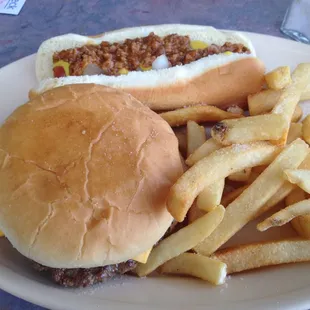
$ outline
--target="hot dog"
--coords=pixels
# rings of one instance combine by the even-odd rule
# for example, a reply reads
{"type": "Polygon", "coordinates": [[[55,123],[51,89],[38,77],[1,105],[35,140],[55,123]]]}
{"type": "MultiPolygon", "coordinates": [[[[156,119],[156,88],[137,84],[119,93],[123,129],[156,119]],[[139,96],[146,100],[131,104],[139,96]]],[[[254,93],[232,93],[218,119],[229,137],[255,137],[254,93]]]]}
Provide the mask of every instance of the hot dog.
{"type": "Polygon", "coordinates": [[[30,92],[31,96],[54,87],[70,84],[92,83],[121,88],[135,97],[154,110],[168,110],[185,106],[203,103],[225,107],[232,104],[243,105],[246,101],[247,95],[259,91],[263,83],[264,66],[260,60],[256,58],[255,51],[250,41],[240,33],[219,31],[212,27],[188,25],[159,25],[152,26],[129,28],[109,32],[93,37],[89,37],[73,34],[64,35],[52,38],[42,43],[37,53],[36,66],[36,74],[40,85],[30,92]]]}

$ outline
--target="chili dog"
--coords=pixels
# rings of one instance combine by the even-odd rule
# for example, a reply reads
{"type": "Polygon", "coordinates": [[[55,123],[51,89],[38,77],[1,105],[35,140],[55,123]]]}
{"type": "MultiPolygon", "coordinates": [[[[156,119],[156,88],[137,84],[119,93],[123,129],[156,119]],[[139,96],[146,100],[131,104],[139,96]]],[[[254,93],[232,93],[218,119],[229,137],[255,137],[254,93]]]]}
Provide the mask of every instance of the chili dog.
{"type": "Polygon", "coordinates": [[[40,85],[29,93],[31,97],[52,88],[68,84],[95,83],[120,88],[129,93],[154,110],[167,110],[200,103],[205,103],[225,107],[232,104],[242,105],[246,103],[247,96],[260,90],[263,83],[264,66],[260,60],[256,58],[255,51],[250,41],[240,33],[219,31],[212,27],[188,25],[159,25],[152,26],[129,28],[109,32],[93,37],[89,37],[73,34],[68,34],[52,38],[42,43],[37,53],[36,66],[36,74],[40,85]]]}

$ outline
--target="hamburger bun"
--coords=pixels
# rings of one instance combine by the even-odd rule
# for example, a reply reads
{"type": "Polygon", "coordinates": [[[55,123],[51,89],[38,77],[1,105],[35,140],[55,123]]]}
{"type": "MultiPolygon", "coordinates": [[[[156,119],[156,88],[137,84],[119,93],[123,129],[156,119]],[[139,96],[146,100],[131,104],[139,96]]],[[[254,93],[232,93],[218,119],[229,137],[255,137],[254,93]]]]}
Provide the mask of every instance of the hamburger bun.
{"type": "Polygon", "coordinates": [[[148,26],[129,28],[104,33],[94,37],[90,37],[73,34],[67,34],[49,39],[42,43],[37,53],[36,66],[36,74],[39,85],[28,94],[32,97],[49,89],[70,84],[94,83],[119,88],[131,94],[153,110],[169,110],[202,103],[224,107],[232,104],[245,105],[247,96],[260,90],[264,81],[265,66],[257,57],[253,45],[244,35],[234,32],[219,31],[212,27],[191,25],[171,24],[167,25],[148,26]],[[86,44],[98,44],[103,41],[107,41],[111,43],[147,36],[151,31],[160,36],[164,36],[174,33],[181,35],[188,35],[191,40],[198,40],[210,44],[222,45],[226,42],[243,44],[250,50],[250,54],[243,54],[233,53],[229,55],[225,54],[210,55],[185,65],[171,67],[166,69],[145,71],[132,71],[125,75],[116,76],[98,75],[73,76],[58,78],[53,78],[53,63],[52,59],[55,52],[71,48],[80,47],[86,44]]]}
{"type": "Polygon", "coordinates": [[[56,268],[87,268],[119,263],[132,258],[152,247],[164,234],[173,220],[166,207],[166,197],[171,186],[182,173],[183,169],[178,149],[178,142],[169,125],[161,118],[130,95],[116,89],[90,84],[59,87],[47,92],[15,110],[0,128],[1,187],[0,194],[0,228],[15,248],[25,256],[45,266],[56,268]]]}

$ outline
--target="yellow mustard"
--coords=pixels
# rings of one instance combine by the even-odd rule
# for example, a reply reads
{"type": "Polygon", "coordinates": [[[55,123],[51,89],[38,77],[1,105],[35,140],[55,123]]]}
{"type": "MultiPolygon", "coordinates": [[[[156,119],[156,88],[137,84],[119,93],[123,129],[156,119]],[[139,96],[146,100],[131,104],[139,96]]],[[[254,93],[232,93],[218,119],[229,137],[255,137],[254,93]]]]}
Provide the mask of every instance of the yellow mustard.
{"type": "Polygon", "coordinates": [[[193,50],[202,49],[206,48],[207,46],[208,48],[208,44],[202,41],[198,40],[194,40],[190,42],[190,45],[193,50]]]}
{"type": "Polygon", "coordinates": [[[146,67],[145,67],[142,65],[140,65],[140,69],[143,71],[147,71],[152,70],[152,66],[146,67]]]}
{"type": "Polygon", "coordinates": [[[231,51],[227,51],[223,53],[226,55],[230,55],[233,54],[231,51]]]}
{"type": "Polygon", "coordinates": [[[124,75],[128,74],[129,71],[125,68],[123,68],[119,70],[119,74],[124,75]]]}

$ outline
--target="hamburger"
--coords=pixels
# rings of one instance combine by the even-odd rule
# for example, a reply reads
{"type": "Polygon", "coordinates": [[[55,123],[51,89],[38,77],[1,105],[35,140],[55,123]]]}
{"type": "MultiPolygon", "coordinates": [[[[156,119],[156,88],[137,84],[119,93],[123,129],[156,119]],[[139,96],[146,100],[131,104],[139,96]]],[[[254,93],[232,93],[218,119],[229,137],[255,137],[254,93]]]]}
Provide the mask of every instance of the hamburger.
{"type": "Polygon", "coordinates": [[[0,191],[0,228],[16,250],[34,262],[35,268],[48,274],[60,285],[72,287],[85,286],[101,282],[118,274],[122,274],[132,271],[138,262],[146,262],[150,250],[164,235],[172,223],[172,218],[166,207],[166,197],[171,186],[183,172],[177,140],[169,125],[159,116],[130,95],[116,89],[92,84],[62,86],[46,92],[16,109],[7,119],[0,129],[1,186],[0,191]]]}

